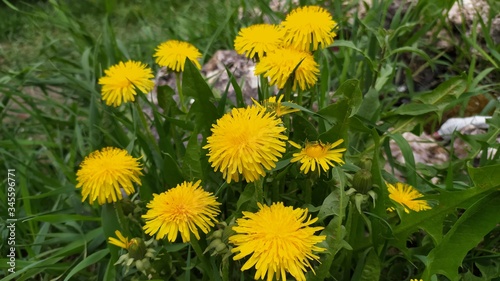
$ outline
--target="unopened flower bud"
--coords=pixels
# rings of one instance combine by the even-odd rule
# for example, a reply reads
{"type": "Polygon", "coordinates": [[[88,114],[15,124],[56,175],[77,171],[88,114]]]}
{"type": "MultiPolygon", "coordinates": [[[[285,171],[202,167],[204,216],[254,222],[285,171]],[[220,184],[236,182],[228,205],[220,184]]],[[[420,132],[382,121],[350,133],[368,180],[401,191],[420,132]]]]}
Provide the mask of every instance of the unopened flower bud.
{"type": "Polygon", "coordinates": [[[130,257],[131,257],[137,260],[143,259],[146,253],[146,246],[144,242],[141,238],[134,238],[130,241],[128,249],[130,257]]]}
{"type": "Polygon", "coordinates": [[[372,189],[372,175],[370,171],[366,169],[362,169],[357,172],[354,174],[352,185],[354,189],[363,194],[365,194],[372,189]]]}

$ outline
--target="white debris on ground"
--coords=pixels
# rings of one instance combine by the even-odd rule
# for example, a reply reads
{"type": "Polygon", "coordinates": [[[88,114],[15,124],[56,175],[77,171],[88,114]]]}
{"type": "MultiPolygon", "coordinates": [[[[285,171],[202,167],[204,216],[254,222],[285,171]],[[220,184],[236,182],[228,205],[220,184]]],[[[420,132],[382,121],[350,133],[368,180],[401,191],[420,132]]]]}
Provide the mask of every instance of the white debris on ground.
{"type": "MultiPolygon", "coordinates": [[[[476,117],[458,118],[451,118],[444,123],[438,131],[431,136],[425,133],[419,136],[417,136],[409,132],[402,133],[402,135],[411,147],[416,164],[421,163],[427,165],[437,165],[445,163],[450,160],[450,156],[448,152],[450,144],[441,142],[443,139],[449,141],[453,132],[458,132],[463,135],[476,135],[486,133],[488,125],[485,121],[492,117],[486,116],[474,116],[476,117]]],[[[455,138],[453,144],[453,156],[462,159],[468,156],[471,148],[465,141],[460,138],[455,138]]],[[[401,164],[405,163],[403,155],[398,145],[392,139],[390,142],[390,149],[394,160],[401,164]]],[[[404,175],[399,171],[391,168],[388,162],[383,169],[393,174],[399,180],[404,181],[404,175]]],[[[488,148],[488,158],[493,157],[498,151],[494,148],[488,148]]],[[[439,182],[439,179],[433,178],[431,181],[435,183],[439,182]]],[[[500,135],[496,140],[500,144],[500,135]]],[[[477,157],[481,157],[480,153],[477,157]]]]}
{"type": "MultiPolygon", "coordinates": [[[[208,84],[213,86],[216,95],[219,96],[225,91],[230,81],[230,77],[227,72],[225,66],[229,69],[241,89],[246,104],[252,104],[251,98],[257,99],[258,77],[254,75],[255,63],[244,56],[238,54],[233,50],[218,50],[213,56],[202,68],[202,73],[207,79],[208,84]]],[[[229,85],[228,92],[228,98],[230,99],[235,103],[236,102],[235,91],[232,85],[229,85]]]]}

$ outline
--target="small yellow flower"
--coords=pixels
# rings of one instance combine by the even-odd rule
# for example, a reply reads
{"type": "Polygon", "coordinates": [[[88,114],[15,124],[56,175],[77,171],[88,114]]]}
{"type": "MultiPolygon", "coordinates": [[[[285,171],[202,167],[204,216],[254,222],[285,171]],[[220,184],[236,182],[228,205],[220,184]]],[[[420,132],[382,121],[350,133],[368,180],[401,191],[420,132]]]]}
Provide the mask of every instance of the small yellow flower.
{"type": "Polygon", "coordinates": [[[153,89],[154,83],[152,80],[154,77],[152,70],[140,62],[130,61],[124,62],[120,62],[119,64],[111,66],[109,69],[105,70],[105,76],[100,78],[98,82],[102,87],[102,98],[106,103],[107,106],[112,105],[116,107],[120,106],[124,102],[135,101],[135,96],[137,92],[137,89],[143,93],[148,93],[153,89]]]}
{"type": "Polygon", "coordinates": [[[259,59],[265,56],[265,54],[275,50],[281,46],[283,34],[283,30],[278,27],[279,26],[268,24],[257,24],[241,29],[239,32],[234,42],[235,51],[239,54],[245,54],[247,58],[254,59],[259,59]]]}
{"type": "Polygon", "coordinates": [[[297,89],[297,85],[303,90],[304,90],[314,85],[317,81],[317,76],[319,73],[318,65],[311,54],[307,52],[299,51],[292,49],[278,49],[264,56],[256,65],[254,73],[258,75],[262,74],[266,77],[270,79],[270,85],[276,85],[280,89],[284,88],[287,81],[293,74],[293,90],[297,89]]]}
{"type": "Polygon", "coordinates": [[[108,238],[109,243],[122,248],[127,250],[130,245],[129,239],[126,237],[124,237],[122,233],[118,230],[117,231],[116,229],[115,234],[118,238],[118,239],[111,237],[108,238]]]}
{"type": "Polygon", "coordinates": [[[287,114],[295,112],[300,111],[299,109],[292,108],[282,105],[281,102],[283,98],[282,94],[278,99],[279,100],[276,100],[276,96],[273,96],[263,102],[262,105],[257,101],[252,98],[253,101],[255,105],[261,108],[265,108],[267,111],[275,113],[277,117],[280,117],[287,114]]]}
{"type": "Polygon", "coordinates": [[[149,209],[146,214],[142,216],[146,222],[143,228],[146,234],[155,235],[157,240],[167,237],[168,241],[173,242],[177,239],[179,231],[183,242],[190,242],[190,232],[199,240],[200,238],[198,228],[206,234],[217,221],[215,217],[220,211],[219,208],[220,203],[216,201],[216,197],[211,193],[205,191],[200,187],[201,179],[195,183],[189,182],[184,182],[169,190],[160,194],[153,194],[153,199],[145,206],[149,209]]]}
{"type": "Polygon", "coordinates": [[[295,9],[291,12],[281,24],[285,31],[284,44],[285,46],[299,50],[306,51],[313,51],[327,46],[333,43],[333,38],[337,35],[333,30],[337,24],[332,18],[331,14],[324,8],[317,6],[306,6],[295,9]]]}
{"type": "Polygon", "coordinates": [[[97,199],[100,205],[117,201],[123,199],[122,191],[128,195],[135,192],[133,182],[141,186],[141,182],[139,178],[142,174],[140,165],[137,158],[134,158],[128,154],[126,150],[110,147],[106,147],[99,151],[94,151],[83,160],[77,173],[77,183],[76,188],[82,188],[82,203],[88,197],[91,204],[97,199]]]}
{"type": "Polygon", "coordinates": [[[292,163],[300,161],[301,164],[300,171],[306,174],[310,171],[313,172],[316,170],[320,173],[322,168],[324,173],[334,166],[334,162],[340,165],[345,163],[342,159],[342,152],[347,150],[344,148],[333,149],[342,143],[344,139],[340,139],[332,144],[319,142],[306,142],[305,147],[303,148],[295,142],[289,141],[290,144],[295,147],[301,149],[301,151],[293,154],[292,163]]]}
{"type": "Polygon", "coordinates": [[[409,213],[409,209],[417,212],[425,210],[431,209],[426,200],[419,200],[423,195],[417,190],[410,185],[403,183],[399,182],[393,185],[388,183],[386,183],[389,193],[389,198],[395,202],[403,206],[406,213],[409,213]]]}
{"type": "Polygon", "coordinates": [[[184,66],[187,57],[198,69],[201,69],[201,65],[199,64],[198,59],[201,58],[201,54],[198,49],[191,44],[190,43],[176,40],[171,40],[164,42],[158,46],[154,55],[157,64],[163,67],[166,67],[171,70],[177,72],[184,71],[184,66]]]}
{"type": "Polygon", "coordinates": [[[240,180],[240,174],[248,182],[252,182],[265,175],[265,170],[269,170],[276,167],[276,163],[285,151],[287,136],[282,134],[286,129],[282,124],[281,120],[271,113],[265,111],[265,109],[252,106],[245,108],[233,108],[231,112],[227,113],[214,124],[211,130],[212,134],[207,140],[207,145],[202,148],[208,149],[209,162],[216,172],[221,171],[225,180],[229,183],[233,180],[237,182],[240,180]]]}
{"type": "Polygon", "coordinates": [[[267,280],[272,280],[276,273],[276,280],[286,280],[286,272],[290,273],[296,280],[302,281],[306,280],[304,273],[308,268],[312,269],[309,260],[319,260],[318,256],[312,252],[321,252],[327,250],[316,245],[325,240],[326,236],[322,235],[314,235],[314,233],[323,229],[323,227],[310,227],[318,218],[311,219],[307,209],[286,207],[280,202],[268,206],[258,203],[259,210],[255,213],[243,212],[243,217],[237,220],[233,230],[236,234],[229,237],[229,241],[236,246],[231,251],[236,254],[232,259],[237,260],[250,256],[241,269],[243,271],[255,266],[256,272],[253,279],[264,279],[267,273],[267,280]]]}
{"type": "Polygon", "coordinates": [[[410,281],[423,281],[423,279],[410,279],[410,281]]]}

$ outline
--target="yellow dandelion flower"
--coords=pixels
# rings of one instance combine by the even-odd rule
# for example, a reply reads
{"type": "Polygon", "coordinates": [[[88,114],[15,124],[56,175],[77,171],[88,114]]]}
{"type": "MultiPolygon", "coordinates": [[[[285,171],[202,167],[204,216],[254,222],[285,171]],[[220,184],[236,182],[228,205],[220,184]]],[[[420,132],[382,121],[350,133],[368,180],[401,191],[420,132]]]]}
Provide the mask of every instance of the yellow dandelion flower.
{"type": "Polygon", "coordinates": [[[285,84],[293,73],[293,90],[297,89],[297,85],[303,90],[304,90],[314,85],[317,81],[317,76],[319,73],[319,68],[313,57],[310,53],[291,49],[277,49],[264,57],[257,63],[254,72],[256,76],[261,74],[270,79],[270,85],[276,85],[280,89],[284,88],[285,84]]]}
{"type": "Polygon", "coordinates": [[[306,174],[310,171],[313,172],[316,170],[320,173],[322,168],[324,173],[334,166],[334,162],[340,165],[345,163],[342,159],[342,152],[347,150],[344,148],[332,149],[343,143],[343,138],[331,144],[319,142],[306,142],[305,147],[302,147],[293,141],[289,141],[290,144],[295,147],[301,149],[301,151],[293,154],[292,163],[299,161],[301,164],[300,171],[306,174]]]}
{"type": "Polygon", "coordinates": [[[216,172],[221,171],[225,180],[229,183],[233,180],[238,182],[241,174],[247,182],[252,182],[265,175],[265,170],[269,170],[276,167],[276,163],[285,151],[287,137],[281,133],[287,129],[282,124],[281,120],[273,114],[268,112],[264,109],[256,107],[248,107],[246,108],[233,108],[231,112],[227,113],[214,124],[211,130],[212,134],[207,140],[207,145],[202,148],[208,149],[209,162],[216,172]]]}
{"type": "Polygon", "coordinates": [[[199,64],[198,59],[201,58],[201,54],[198,49],[191,44],[187,42],[175,40],[169,40],[164,42],[158,46],[154,55],[157,64],[163,67],[167,67],[169,69],[173,71],[178,72],[184,71],[184,66],[187,57],[198,69],[201,69],[201,65],[199,64]]]}
{"type": "Polygon", "coordinates": [[[138,90],[145,94],[149,92],[154,88],[154,83],[152,80],[154,76],[151,69],[141,62],[131,61],[121,62],[116,65],[111,66],[109,69],[105,70],[105,76],[101,77],[98,82],[102,87],[102,98],[106,103],[107,106],[112,105],[116,107],[120,106],[124,102],[131,102],[135,101],[135,96],[138,90]]]}
{"type": "Polygon", "coordinates": [[[410,279],[410,281],[423,281],[423,279],[410,279]]]}
{"type": "Polygon", "coordinates": [[[265,54],[275,50],[281,46],[283,34],[283,30],[278,27],[279,26],[268,24],[257,24],[241,29],[239,32],[234,42],[234,48],[238,54],[245,54],[248,59],[259,59],[265,56],[265,54]]]}
{"type": "Polygon", "coordinates": [[[126,237],[124,237],[122,233],[118,230],[117,231],[116,229],[115,234],[118,238],[118,239],[111,237],[108,238],[109,243],[122,248],[127,250],[130,245],[129,239],[126,237]]]}
{"type": "Polygon", "coordinates": [[[291,12],[281,24],[285,31],[284,40],[284,45],[291,48],[304,51],[313,51],[327,46],[333,43],[333,38],[337,35],[333,30],[337,24],[332,18],[331,14],[324,8],[317,6],[306,6],[295,9],[291,12]]]}
{"type": "Polygon", "coordinates": [[[252,98],[253,101],[255,105],[261,108],[265,108],[267,111],[275,113],[277,117],[280,117],[287,114],[295,112],[300,111],[299,109],[292,108],[282,105],[281,102],[283,98],[282,94],[277,101],[275,96],[271,97],[263,102],[262,105],[259,102],[252,98]]]}
{"type": "Polygon", "coordinates": [[[91,204],[97,199],[100,205],[107,203],[115,202],[123,198],[122,191],[128,195],[135,192],[133,182],[141,186],[141,182],[139,178],[142,174],[140,165],[137,158],[130,156],[126,150],[110,147],[106,147],[99,151],[94,151],[83,160],[76,175],[78,183],[75,188],[82,188],[82,203],[88,197],[91,204]]]}
{"type": "Polygon", "coordinates": [[[386,183],[389,193],[389,198],[395,202],[403,206],[406,213],[409,213],[409,209],[417,212],[425,210],[431,209],[426,200],[416,200],[424,196],[421,193],[410,185],[403,183],[399,182],[393,185],[388,183],[386,183]]]}
{"type": "Polygon", "coordinates": [[[267,273],[267,280],[272,280],[275,274],[277,280],[286,280],[286,272],[290,273],[295,279],[301,281],[306,280],[304,273],[308,268],[312,268],[309,260],[319,260],[318,256],[312,252],[321,252],[327,250],[316,245],[325,240],[326,236],[322,235],[317,236],[313,234],[324,227],[310,227],[318,218],[311,219],[307,209],[285,207],[281,202],[266,206],[258,203],[259,209],[256,213],[243,212],[243,217],[236,221],[236,226],[231,227],[236,234],[229,237],[229,241],[236,246],[231,251],[236,254],[232,259],[237,260],[250,256],[241,269],[243,271],[255,266],[256,270],[255,279],[264,279],[267,273]]]}
{"type": "Polygon", "coordinates": [[[169,242],[175,242],[179,231],[183,242],[190,242],[190,232],[199,240],[200,238],[198,228],[206,234],[217,221],[215,217],[220,211],[218,207],[220,203],[216,201],[216,197],[211,193],[203,190],[200,186],[201,180],[195,183],[191,182],[184,182],[169,190],[160,194],[153,194],[153,199],[145,206],[149,209],[146,214],[141,217],[147,220],[143,228],[146,234],[155,235],[157,240],[162,239],[166,236],[169,242]]]}

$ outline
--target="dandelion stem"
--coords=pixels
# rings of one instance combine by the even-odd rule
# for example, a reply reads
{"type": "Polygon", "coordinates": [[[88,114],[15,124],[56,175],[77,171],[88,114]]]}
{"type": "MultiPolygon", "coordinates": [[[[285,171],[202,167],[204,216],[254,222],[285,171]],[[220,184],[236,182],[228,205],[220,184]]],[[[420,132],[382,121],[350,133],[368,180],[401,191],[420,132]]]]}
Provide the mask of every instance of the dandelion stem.
{"type": "Polygon", "coordinates": [[[134,103],[136,107],[137,114],[145,131],[145,133],[149,139],[150,140],[150,144],[159,154],[160,150],[158,144],[150,129],[150,127],[148,124],[145,116],[141,106],[139,100],[136,100],[134,103]]]}
{"type": "Polygon", "coordinates": [[[179,101],[181,108],[182,111],[185,112],[187,111],[185,104],[182,88],[181,77],[181,72],[175,72],[176,78],[176,85],[179,97],[179,101]]]}

